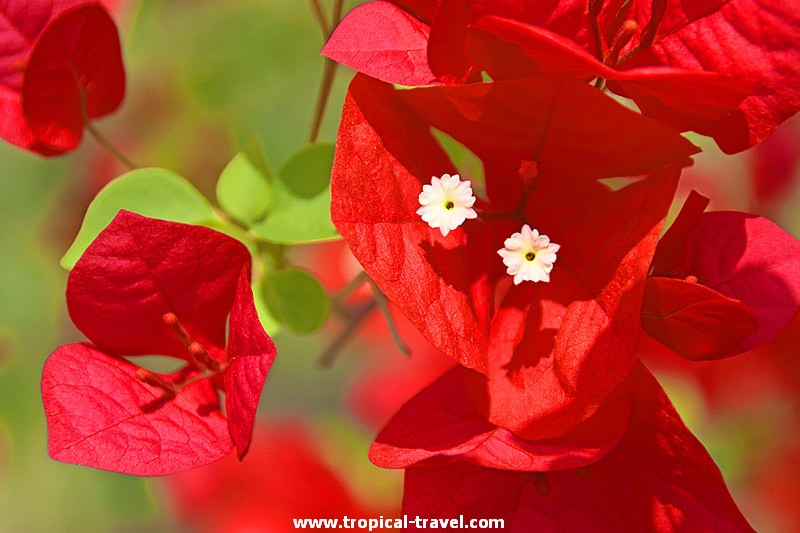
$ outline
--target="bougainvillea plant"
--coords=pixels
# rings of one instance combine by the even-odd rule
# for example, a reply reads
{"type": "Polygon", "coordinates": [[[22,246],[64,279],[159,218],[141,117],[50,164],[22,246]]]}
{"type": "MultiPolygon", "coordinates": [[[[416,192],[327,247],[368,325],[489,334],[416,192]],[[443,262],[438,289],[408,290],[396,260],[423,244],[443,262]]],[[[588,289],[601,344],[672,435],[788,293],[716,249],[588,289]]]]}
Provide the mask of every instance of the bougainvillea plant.
{"type": "Polygon", "coordinates": [[[277,350],[259,322],[250,287],[250,257],[245,247],[236,240],[206,228],[156,220],[122,210],[87,249],[70,274],[67,290],[68,307],[74,323],[92,342],[62,346],[51,355],[43,369],[42,394],[49,425],[49,452],[54,459],[137,475],[162,475],[201,466],[227,455],[235,447],[241,460],[249,447],[259,396],[277,350]],[[140,367],[123,357],[151,354],[181,359],[186,364],[168,376],[140,367]],[[221,411],[218,390],[225,392],[225,416],[221,411]]]}
{"type": "MultiPolygon", "coordinates": [[[[692,190],[675,216],[684,172],[709,136],[728,154],[755,146],[800,109],[800,10],[794,1],[562,0],[377,0],[359,4],[339,24],[341,1],[328,22],[316,0],[311,2],[326,38],[326,65],[309,141],[273,175],[256,141],[243,148],[222,171],[216,189],[218,208],[171,170],[134,168],[98,193],[63,264],[70,271],[65,291],[71,322],[89,340],[60,346],[44,363],[41,387],[52,459],[137,476],[161,476],[189,470],[170,484],[187,523],[203,519],[190,508],[210,506],[221,486],[243,484],[208,520],[224,522],[241,510],[241,524],[287,530],[292,518],[373,512],[383,507],[361,505],[295,433],[256,432],[277,439],[250,469],[228,475],[234,459],[207,466],[235,452],[240,462],[248,454],[263,386],[278,351],[268,333],[314,334],[332,311],[347,324],[320,359],[327,366],[368,315],[380,309],[400,351],[409,351],[391,313],[403,314],[403,327],[414,329],[413,356],[431,358],[410,376],[398,371],[358,384],[350,400],[376,404],[355,409],[373,425],[387,417],[368,452],[377,467],[405,470],[402,514],[433,518],[502,519],[508,531],[751,531],[713,459],[683,421],[645,362],[652,346],[683,364],[718,363],[765,345],[781,333],[800,307],[800,242],[769,219],[732,210],[705,211],[710,199],[692,190]],[[295,260],[300,246],[342,237],[357,262],[351,283],[332,295],[295,260]],[[335,146],[317,140],[337,61],[358,71],[347,89],[335,146]],[[141,356],[163,356],[172,367],[155,366],[141,356]],[[370,289],[358,302],[351,298],[366,283],[370,289]],[[311,495],[303,502],[286,485],[311,495]]],[[[67,1],[8,2],[0,11],[0,137],[44,157],[77,149],[84,127],[125,166],[135,166],[99,134],[91,121],[117,110],[125,93],[125,77],[116,25],[102,4],[67,1]]],[[[330,270],[334,261],[326,256],[313,261],[330,270]]]]}
{"type": "Polygon", "coordinates": [[[323,50],[328,56],[385,81],[406,85],[473,82],[483,71],[496,80],[555,73],[586,80],[605,80],[610,90],[633,99],[642,111],[683,130],[694,130],[714,137],[726,152],[736,152],[758,143],[798,109],[800,98],[792,87],[800,76],[797,55],[799,21],[795,4],[771,0],[707,1],[689,7],[680,2],[665,0],[624,2],[599,0],[548,2],[462,0],[431,0],[408,5],[404,2],[371,1],[350,13],[323,50]],[[763,30],[769,31],[770,39],[751,39],[763,30]]]}
{"type": "Polygon", "coordinates": [[[125,92],[125,76],[117,27],[101,3],[76,0],[36,1],[26,2],[6,2],[0,18],[0,35],[3,45],[0,51],[0,70],[2,77],[0,84],[0,108],[4,117],[0,128],[0,137],[16,145],[43,155],[56,155],[73,150],[78,146],[85,126],[93,129],[90,121],[115,111],[122,102],[125,92]]]}
{"type": "MultiPolygon", "coordinates": [[[[634,475],[619,492],[634,491],[643,503],[600,519],[593,510],[595,503],[581,502],[615,453],[626,454],[623,435],[654,428],[638,419],[636,401],[619,401],[633,372],[643,328],[689,359],[712,359],[740,353],[770,340],[797,310],[797,241],[767,220],[740,213],[701,213],[706,204],[694,197],[656,249],[656,239],[673,194],[679,170],[655,170],[667,161],[646,160],[638,172],[656,171],[615,192],[594,180],[611,176],[591,155],[602,145],[575,130],[606,122],[579,107],[603,108],[600,99],[576,98],[578,86],[606,88],[633,99],[642,112],[680,131],[690,129],[714,136],[725,150],[738,151],[758,141],[798,109],[797,95],[776,83],[785,76],[796,80],[796,68],[774,68],[794,55],[786,43],[757,50],[771,59],[758,66],[742,58],[719,63],[716,44],[697,46],[713,26],[728,32],[719,45],[739,47],[749,5],[731,21],[730,5],[687,14],[666,2],[654,2],[650,12],[632,3],[565,2],[545,8],[522,2],[441,1],[399,6],[373,1],[353,11],[336,31],[322,52],[371,76],[400,85],[436,85],[432,88],[396,90],[357,74],[344,107],[333,174],[332,218],[366,271],[436,346],[470,369],[455,373],[407,404],[380,433],[370,458],[382,467],[407,468],[404,512],[438,516],[507,516],[513,531],[593,527],[671,530],[676,527],[750,529],[731,500],[705,503],[703,493],[725,493],[719,474],[713,474],[714,486],[677,482],[676,495],[660,494],[649,480],[637,489],[634,475]],[[486,198],[477,203],[477,217],[437,235],[430,217],[415,217],[416,196],[430,175],[441,176],[454,170],[429,130],[431,126],[459,141],[484,161],[486,198]],[[577,467],[592,481],[555,482],[557,495],[550,498],[549,472],[577,467]],[[486,468],[536,473],[493,483],[490,472],[457,466],[462,461],[486,468]],[[498,248],[515,286],[508,287],[490,250],[498,248]],[[490,96],[513,83],[529,85],[527,90],[495,100],[490,96]],[[526,260],[531,268],[544,257],[547,265],[537,273],[519,274],[526,260]],[[675,513],[666,516],[653,502],[669,502],[675,513]],[[549,82],[554,88],[547,97],[535,89],[549,82]],[[504,222],[523,228],[512,235],[504,222]],[[755,110],[769,100],[771,111],[755,110]]],[[[694,441],[669,430],[673,442],[648,462],[704,461],[694,469],[717,472],[694,441]]],[[[642,140],[645,122],[615,129],[609,144],[625,140],[617,132],[642,140]]],[[[667,145],[648,144],[665,157],[667,145]]],[[[645,151],[627,152],[626,164],[645,151]]],[[[789,33],[782,18],[774,31],[789,33]]],[[[458,204],[444,197],[444,211],[458,204]]],[[[615,482],[604,473],[603,485],[615,482]]]]}

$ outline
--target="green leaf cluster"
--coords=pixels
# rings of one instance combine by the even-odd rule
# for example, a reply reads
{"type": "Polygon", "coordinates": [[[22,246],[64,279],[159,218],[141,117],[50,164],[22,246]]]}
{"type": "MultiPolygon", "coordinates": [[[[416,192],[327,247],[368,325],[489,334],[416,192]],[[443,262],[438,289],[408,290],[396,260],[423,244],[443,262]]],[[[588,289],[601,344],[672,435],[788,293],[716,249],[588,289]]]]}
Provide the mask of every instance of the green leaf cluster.
{"type": "Polygon", "coordinates": [[[227,214],[250,229],[255,236],[267,242],[278,244],[295,244],[308,243],[337,238],[337,233],[330,219],[330,179],[334,150],[333,145],[326,143],[308,145],[292,156],[273,178],[256,141],[251,141],[246,148],[236,155],[223,172],[217,185],[217,197],[221,207],[227,214]]]}
{"type": "Polygon", "coordinates": [[[303,270],[285,267],[285,246],[338,238],[330,218],[330,178],[334,149],[332,144],[315,144],[304,147],[289,159],[276,175],[272,175],[258,140],[252,139],[224,168],[217,183],[216,194],[221,211],[217,209],[186,179],[166,169],[156,168],[137,169],[115,179],[101,190],[89,206],[79,234],[60,262],[65,269],[71,269],[89,245],[121,209],[164,220],[203,225],[228,234],[247,245],[254,259],[254,293],[259,316],[267,332],[275,335],[284,327],[297,334],[311,334],[321,327],[328,315],[328,297],[318,280],[303,270]]]}

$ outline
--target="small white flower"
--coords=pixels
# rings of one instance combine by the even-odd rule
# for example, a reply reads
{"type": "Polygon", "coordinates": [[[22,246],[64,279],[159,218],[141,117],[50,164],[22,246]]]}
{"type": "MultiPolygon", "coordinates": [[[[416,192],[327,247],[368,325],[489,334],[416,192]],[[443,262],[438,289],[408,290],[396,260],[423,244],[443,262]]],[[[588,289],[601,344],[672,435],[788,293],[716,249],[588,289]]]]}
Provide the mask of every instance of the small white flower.
{"type": "Polygon", "coordinates": [[[507,274],[514,276],[514,284],[518,285],[523,281],[550,282],[550,273],[557,258],[556,253],[560,250],[560,245],[551,243],[548,236],[539,234],[538,230],[532,229],[527,224],[522,227],[521,232],[515,233],[504,241],[504,248],[496,252],[503,258],[503,262],[507,267],[507,274]]]}
{"type": "Polygon", "coordinates": [[[476,200],[472,189],[470,180],[461,181],[458,174],[453,175],[445,174],[440,177],[432,177],[431,184],[423,186],[423,190],[419,196],[420,208],[416,211],[431,228],[439,228],[443,236],[447,236],[450,231],[455,229],[467,219],[473,219],[477,217],[477,213],[472,207],[476,200]]]}

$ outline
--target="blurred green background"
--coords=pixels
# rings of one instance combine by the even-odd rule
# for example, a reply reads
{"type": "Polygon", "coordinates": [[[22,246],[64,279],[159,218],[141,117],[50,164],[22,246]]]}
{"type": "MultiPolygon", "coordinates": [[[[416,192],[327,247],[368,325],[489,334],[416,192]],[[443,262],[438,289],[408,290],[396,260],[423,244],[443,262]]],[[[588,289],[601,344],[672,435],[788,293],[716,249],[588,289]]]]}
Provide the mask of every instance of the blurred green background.
{"type": "MultiPolygon", "coordinates": [[[[274,170],[306,142],[324,62],[318,52],[324,41],[307,2],[296,0],[145,0],[123,2],[115,15],[121,31],[128,78],[128,94],[120,112],[96,124],[122,151],[141,165],[169,167],[190,180],[211,199],[218,173],[254,133],[260,137],[269,164],[274,170]]],[[[88,137],[76,153],[46,161],[0,142],[0,458],[0,531],[167,531],[180,527],[164,500],[161,483],[54,462],[47,457],[45,421],[38,390],[43,361],[58,345],[82,339],[69,322],[64,301],[66,274],[57,263],[78,231],[87,203],[102,185],[123,170],[88,137]]],[[[400,476],[369,466],[365,455],[371,435],[342,408],[344,387],[359,361],[345,356],[330,370],[320,371],[313,363],[324,346],[324,335],[302,339],[283,332],[276,339],[281,353],[269,379],[260,416],[272,417],[293,413],[315,421],[316,435],[324,435],[326,456],[363,496],[399,500],[400,476]]],[[[738,502],[757,529],[777,529],[774,519],[751,493],[761,451],[782,437],[778,429],[790,419],[789,407],[777,394],[735,410],[710,413],[694,384],[667,374],[663,379],[675,403],[720,465],[738,502]]],[[[707,142],[693,138],[707,149],[687,183],[722,195],[725,208],[750,209],[746,156],[724,158],[707,142]]],[[[320,138],[333,142],[350,71],[339,70],[320,138]]],[[[799,228],[794,209],[773,209],[770,214],[791,231],[799,228]]],[[[345,11],[360,2],[345,2],[345,11]]],[[[395,350],[390,344],[377,352],[395,350]]]]}

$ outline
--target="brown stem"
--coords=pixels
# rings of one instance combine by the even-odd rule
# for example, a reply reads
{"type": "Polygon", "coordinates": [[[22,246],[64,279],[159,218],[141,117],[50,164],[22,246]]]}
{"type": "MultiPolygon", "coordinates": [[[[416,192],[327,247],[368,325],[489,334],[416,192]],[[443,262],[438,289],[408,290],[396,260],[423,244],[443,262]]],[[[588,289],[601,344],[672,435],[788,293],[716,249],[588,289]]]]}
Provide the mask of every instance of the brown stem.
{"type": "Polygon", "coordinates": [[[369,279],[365,271],[361,271],[358,275],[353,278],[350,282],[337,292],[329,297],[334,304],[340,304],[348,296],[356,290],[369,279]]]}
{"type": "Polygon", "coordinates": [[[603,0],[588,0],[588,11],[589,19],[598,57],[601,62],[603,60],[605,53],[602,40],[601,29],[599,23],[599,16],[603,6],[603,0]]]}
{"type": "Polygon", "coordinates": [[[86,93],[80,81],[72,61],[68,59],[69,64],[72,75],[80,94],[80,105],[82,118],[86,128],[95,140],[110,154],[122,164],[132,171],[140,167],[134,163],[113,146],[92,123],[89,117],[86,101],[86,93]]]}
{"type": "Polygon", "coordinates": [[[338,65],[335,61],[326,58],[321,82],[317,98],[314,116],[313,117],[308,139],[311,144],[318,140],[321,127],[324,116],[338,65]]]}
{"type": "Polygon", "coordinates": [[[341,19],[342,12],[344,0],[335,0],[332,12],[332,26],[331,31],[337,26],[341,19]]]}
{"type": "Polygon", "coordinates": [[[334,363],[344,346],[350,341],[366,318],[374,311],[377,305],[375,300],[371,300],[355,309],[355,311],[350,313],[349,320],[345,328],[319,358],[318,362],[318,366],[325,368],[329,368],[334,363]]]}
{"type": "Polygon", "coordinates": [[[134,170],[140,167],[124,155],[112,145],[92,123],[85,116],[84,121],[87,130],[101,147],[102,147],[111,155],[130,170],[134,170]]]}
{"type": "Polygon", "coordinates": [[[324,38],[327,38],[330,34],[331,31],[329,27],[321,5],[319,0],[310,0],[310,5],[313,13],[322,33],[324,38]]]}
{"type": "MultiPolygon", "coordinates": [[[[310,129],[308,140],[311,144],[318,140],[321,128],[338,65],[335,61],[326,58],[316,103],[315,110],[310,129]]],[[[343,5],[343,0],[335,0],[333,8],[331,31],[340,22],[343,5]]]]}
{"type": "Polygon", "coordinates": [[[391,312],[388,306],[388,301],[385,295],[378,287],[375,282],[370,279],[373,288],[375,303],[383,315],[393,340],[397,347],[403,355],[408,356],[411,354],[410,350],[402,340],[391,312]]]}

